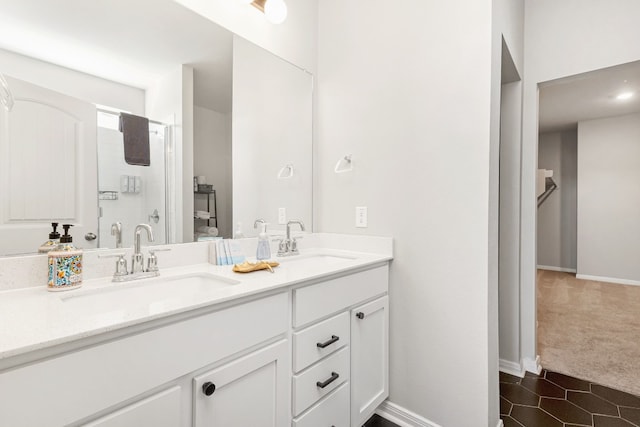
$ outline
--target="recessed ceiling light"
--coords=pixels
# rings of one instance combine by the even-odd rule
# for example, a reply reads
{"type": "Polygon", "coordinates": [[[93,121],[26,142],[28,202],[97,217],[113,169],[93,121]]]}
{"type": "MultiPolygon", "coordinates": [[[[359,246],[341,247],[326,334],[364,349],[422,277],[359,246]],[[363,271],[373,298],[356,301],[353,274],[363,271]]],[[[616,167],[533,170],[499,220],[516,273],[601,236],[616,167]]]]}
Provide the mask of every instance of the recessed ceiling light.
{"type": "Polygon", "coordinates": [[[617,95],[616,99],[621,100],[626,100],[632,98],[634,94],[633,92],[625,92],[618,95],[617,95]]]}

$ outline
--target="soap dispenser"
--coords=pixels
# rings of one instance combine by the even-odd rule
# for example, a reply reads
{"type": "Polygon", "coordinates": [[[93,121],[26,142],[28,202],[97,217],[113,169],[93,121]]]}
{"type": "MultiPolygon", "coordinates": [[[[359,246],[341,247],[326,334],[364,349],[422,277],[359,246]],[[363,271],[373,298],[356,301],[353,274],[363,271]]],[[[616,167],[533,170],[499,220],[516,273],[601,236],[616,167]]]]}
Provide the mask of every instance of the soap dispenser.
{"type": "Polygon", "coordinates": [[[236,227],[235,231],[234,229],[233,238],[236,239],[240,239],[245,237],[243,232],[242,229],[242,222],[237,222],[236,227]]]}
{"type": "Polygon", "coordinates": [[[56,230],[59,223],[56,222],[51,223],[53,231],[49,235],[49,239],[40,246],[38,250],[39,253],[47,253],[51,251],[56,249],[56,248],[60,242],[60,234],[56,230]]]}
{"type": "Polygon", "coordinates": [[[256,259],[259,261],[263,260],[267,260],[271,258],[270,242],[268,236],[266,232],[266,223],[262,222],[262,229],[258,236],[258,243],[256,253],[256,259]]]}
{"type": "Polygon", "coordinates": [[[73,240],[71,235],[69,235],[69,228],[73,226],[70,224],[63,224],[64,235],[60,237],[60,243],[55,250],[48,252],[48,291],[63,291],[77,288],[82,285],[82,263],[83,257],[82,250],[77,248],[73,244],[73,240]]]}

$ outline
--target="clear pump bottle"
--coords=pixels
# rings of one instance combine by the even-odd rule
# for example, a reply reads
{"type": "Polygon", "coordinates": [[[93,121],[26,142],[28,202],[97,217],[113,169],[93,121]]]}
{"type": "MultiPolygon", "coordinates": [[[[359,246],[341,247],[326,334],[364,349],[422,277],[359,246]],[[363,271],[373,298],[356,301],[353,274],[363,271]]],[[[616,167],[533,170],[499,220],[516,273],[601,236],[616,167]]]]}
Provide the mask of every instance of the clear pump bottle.
{"type": "Polygon", "coordinates": [[[261,223],[262,227],[261,231],[258,236],[258,243],[256,253],[256,259],[260,261],[261,260],[267,260],[271,258],[271,253],[269,240],[268,236],[266,232],[266,223],[261,223]]]}

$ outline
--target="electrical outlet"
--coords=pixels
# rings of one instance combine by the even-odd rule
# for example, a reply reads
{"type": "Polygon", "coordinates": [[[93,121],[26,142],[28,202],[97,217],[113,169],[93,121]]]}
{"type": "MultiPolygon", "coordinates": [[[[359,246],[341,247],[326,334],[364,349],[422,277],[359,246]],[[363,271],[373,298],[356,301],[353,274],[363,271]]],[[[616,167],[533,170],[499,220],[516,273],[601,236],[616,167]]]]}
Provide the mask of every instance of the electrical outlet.
{"type": "Polygon", "coordinates": [[[367,225],[368,220],[367,215],[367,207],[356,207],[355,212],[356,212],[356,216],[355,225],[357,228],[365,228],[369,225],[367,225]]]}
{"type": "Polygon", "coordinates": [[[285,225],[287,221],[286,218],[286,208],[279,208],[278,211],[278,224],[283,225],[285,225]]]}

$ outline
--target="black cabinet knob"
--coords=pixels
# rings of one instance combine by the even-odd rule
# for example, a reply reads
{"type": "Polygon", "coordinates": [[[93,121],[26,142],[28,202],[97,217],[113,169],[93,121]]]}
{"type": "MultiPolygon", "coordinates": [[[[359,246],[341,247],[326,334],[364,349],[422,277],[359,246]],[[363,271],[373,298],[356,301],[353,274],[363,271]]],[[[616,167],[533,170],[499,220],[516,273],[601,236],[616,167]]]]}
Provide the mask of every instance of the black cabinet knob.
{"type": "Polygon", "coordinates": [[[363,312],[358,312],[357,314],[356,312],[356,317],[359,319],[364,319],[365,315],[363,312]]]}
{"type": "Polygon", "coordinates": [[[216,388],[215,384],[211,382],[207,382],[203,384],[202,389],[203,392],[206,396],[210,396],[215,392],[216,388]]]}

